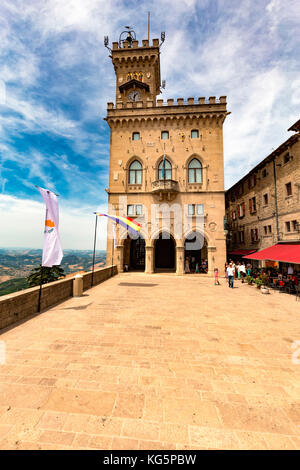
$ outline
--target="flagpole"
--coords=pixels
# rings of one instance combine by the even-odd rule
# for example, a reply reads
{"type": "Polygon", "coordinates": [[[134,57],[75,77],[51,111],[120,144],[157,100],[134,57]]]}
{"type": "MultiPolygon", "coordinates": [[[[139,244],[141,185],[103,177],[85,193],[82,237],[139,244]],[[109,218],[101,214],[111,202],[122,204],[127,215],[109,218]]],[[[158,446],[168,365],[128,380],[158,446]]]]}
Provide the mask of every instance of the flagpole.
{"type": "MultiPolygon", "coordinates": [[[[35,186],[39,191],[46,205],[45,219],[44,238],[42,254],[42,259],[40,273],[40,281],[38,301],[38,312],[40,312],[41,308],[42,292],[43,276],[45,272],[45,267],[43,264],[44,254],[47,261],[47,267],[60,266],[63,255],[62,249],[58,231],[58,223],[59,219],[58,212],[58,205],[57,198],[59,195],[39,186],[35,185],[35,186]],[[55,253],[53,250],[54,245],[52,239],[52,244],[53,245],[49,246],[49,240],[46,239],[46,234],[53,232],[55,226],[57,226],[56,230],[57,234],[56,235],[54,231],[55,238],[55,242],[58,246],[59,250],[55,253]],[[48,222],[53,229],[47,231],[48,222]],[[47,194],[47,198],[44,197],[45,192],[47,194]],[[55,198],[52,197],[53,194],[55,198]],[[51,204],[49,202],[51,199],[51,204]]],[[[46,280],[47,282],[47,275],[46,280]]]]}
{"type": "Polygon", "coordinates": [[[113,276],[113,268],[114,252],[115,238],[115,234],[114,230],[115,230],[113,227],[113,236],[112,251],[112,262],[111,277],[113,276]]]}
{"type": "MultiPolygon", "coordinates": [[[[41,307],[42,288],[42,284],[43,270],[43,257],[42,260],[40,274],[40,286],[39,290],[38,305],[38,313],[40,313],[41,307]]],[[[46,207],[45,216],[45,221],[47,220],[48,210],[46,207]]]]}
{"type": "Polygon", "coordinates": [[[93,286],[94,280],[94,273],[95,257],[96,245],[97,227],[97,223],[98,217],[96,213],[95,218],[95,224],[94,241],[93,259],[92,273],[91,286],[93,286]]]}
{"type": "Polygon", "coordinates": [[[42,287],[42,281],[43,271],[43,267],[41,264],[40,277],[40,284],[39,289],[38,306],[38,313],[40,313],[41,307],[41,303],[42,287]]]}

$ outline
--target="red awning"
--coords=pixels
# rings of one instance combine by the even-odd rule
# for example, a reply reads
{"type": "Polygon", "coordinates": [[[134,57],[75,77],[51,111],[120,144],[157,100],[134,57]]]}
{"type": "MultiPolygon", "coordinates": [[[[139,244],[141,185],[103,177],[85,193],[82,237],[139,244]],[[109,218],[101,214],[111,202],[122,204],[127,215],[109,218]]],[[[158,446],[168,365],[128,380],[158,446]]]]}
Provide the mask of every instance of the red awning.
{"type": "Polygon", "coordinates": [[[278,261],[290,263],[295,264],[300,264],[300,244],[278,244],[252,254],[247,255],[243,256],[248,259],[265,260],[278,261]]]}
{"type": "Polygon", "coordinates": [[[228,253],[230,255],[239,255],[243,256],[247,255],[251,253],[253,253],[257,250],[242,249],[238,249],[240,250],[236,250],[228,253]]]}

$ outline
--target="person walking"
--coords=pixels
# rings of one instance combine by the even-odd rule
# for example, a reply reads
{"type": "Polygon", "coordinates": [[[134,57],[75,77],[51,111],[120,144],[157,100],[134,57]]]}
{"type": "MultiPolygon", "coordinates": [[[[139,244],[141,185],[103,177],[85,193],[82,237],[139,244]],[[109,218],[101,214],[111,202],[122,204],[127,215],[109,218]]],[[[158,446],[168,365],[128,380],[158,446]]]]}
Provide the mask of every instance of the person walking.
{"type": "Polygon", "coordinates": [[[250,276],[252,271],[252,267],[251,263],[248,263],[246,267],[247,275],[250,276]]]}
{"type": "Polygon", "coordinates": [[[239,280],[241,279],[241,275],[240,268],[241,263],[238,261],[236,265],[237,276],[239,280]]]}
{"type": "Polygon", "coordinates": [[[246,276],[246,270],[244,262],[242,262],[239,266],[239,270],[240,276],[242,280],[242,283],[244,283],[244,280],[246,276]]]}
{"type": "Polygon", "coordinates": [[[229,278],[228,277],[227,269],[229,265],[226,261],[225,264],[225,278],[229,278]]]}
{"type": "Polygon", "coordinates": [[[233,284],[234,280],[235,269],[232,265],[232,263],[230,263],[227,269],[228,283],[229,288],[233,288],[233,284]]]}
{"type": "Polygon", "coordinates": [[[213,284],[218,285],[220,285],[220,283],[218,279],[218,274],[219,276],[218,269],[219,268],[215,268],[214,271],[214,275],[215,283],[213,284]]]}
{"type": "Polygon", "coordinates": [[[234,270],[234,278],[236,278],[236,265],[233,260],[230,260],[230,262],[232,266],[232,267],[234,270]]]}

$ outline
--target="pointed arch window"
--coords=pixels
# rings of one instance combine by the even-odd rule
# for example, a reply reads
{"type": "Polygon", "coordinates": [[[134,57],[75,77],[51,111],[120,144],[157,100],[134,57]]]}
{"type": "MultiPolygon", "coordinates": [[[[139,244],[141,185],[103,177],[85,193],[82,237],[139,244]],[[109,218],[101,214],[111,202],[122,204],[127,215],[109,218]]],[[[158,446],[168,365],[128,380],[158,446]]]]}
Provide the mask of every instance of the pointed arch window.
{"type": "Polygon", "coordinates": [[[191,160],[188,166],[188,182],[191,183],[202,183],[202,165],[200,161],[197,159],[195,158],[191,160]]]}
{"type": "Polygon", "coordinates": [[[141,163],[137,160],[136,160],[132,162],[129,168],[129,184],[142,184],[142,167],[141,163]]]}
{"type": "Polygon", "coordinates": [[[164,159],[163,158],[158,167],[158,179],[161,180],[171,180],[172,178],[172,166],[170,162],[166,159],[164,159]]]}

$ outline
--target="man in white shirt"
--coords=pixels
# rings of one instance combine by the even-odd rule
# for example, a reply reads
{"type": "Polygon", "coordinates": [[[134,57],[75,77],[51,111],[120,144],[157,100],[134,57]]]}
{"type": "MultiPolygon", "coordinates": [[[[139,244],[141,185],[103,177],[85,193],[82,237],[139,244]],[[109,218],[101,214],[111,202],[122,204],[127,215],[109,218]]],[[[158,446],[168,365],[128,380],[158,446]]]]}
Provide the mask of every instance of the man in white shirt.
{"type": "Polygon", "coordinates": [[[242,283],[244,283],[244,279],[246,275],[246,269],[244,263],[242,263],[238,266],[239,274],[240,272],[240,276],[242,279],[242,283]]]}
{"type": "Polygon", "coordinates": [[[235,272],[235,268],[232,265],[232,263],[230,263],[227,269],[228,278],[229,288],[233,288],[233,281],[235,272]]]}

